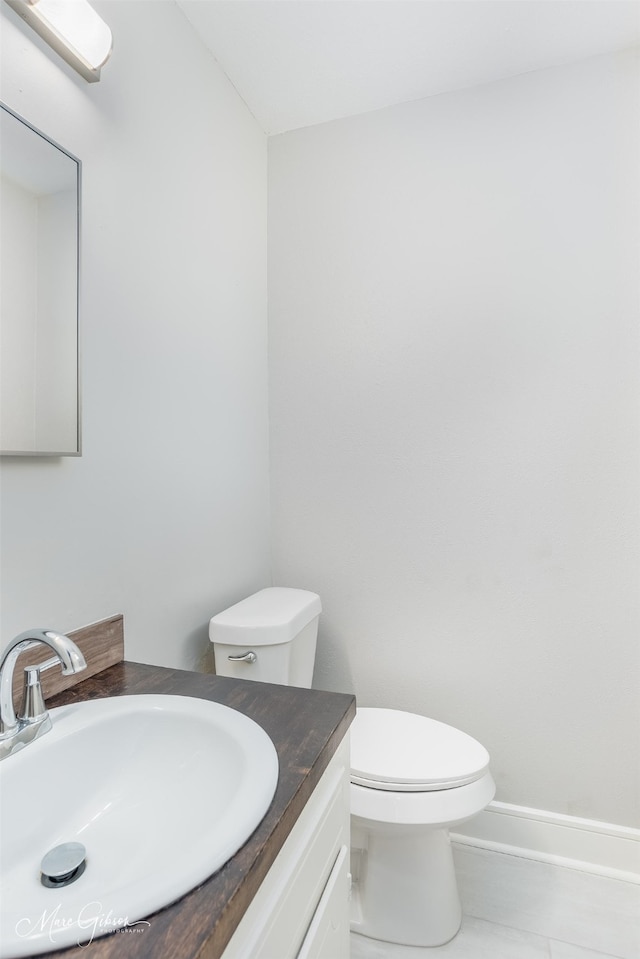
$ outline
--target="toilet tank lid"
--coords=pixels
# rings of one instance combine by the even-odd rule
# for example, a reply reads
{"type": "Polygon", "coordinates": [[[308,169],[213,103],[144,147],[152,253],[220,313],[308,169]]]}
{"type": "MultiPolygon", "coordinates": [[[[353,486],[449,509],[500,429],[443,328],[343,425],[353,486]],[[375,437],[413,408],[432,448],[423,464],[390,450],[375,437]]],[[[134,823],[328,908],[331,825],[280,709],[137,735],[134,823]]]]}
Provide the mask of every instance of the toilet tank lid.
{"type": "Polygon", "coordinates": [[[321,613],[321,601],[317,594],[302,589],[279,587],[268,587],[254,594],[212,617],[209,626],[209,635],[211,642],[242,646],[276,645],[291,641],[313,619],[321,613]]]}

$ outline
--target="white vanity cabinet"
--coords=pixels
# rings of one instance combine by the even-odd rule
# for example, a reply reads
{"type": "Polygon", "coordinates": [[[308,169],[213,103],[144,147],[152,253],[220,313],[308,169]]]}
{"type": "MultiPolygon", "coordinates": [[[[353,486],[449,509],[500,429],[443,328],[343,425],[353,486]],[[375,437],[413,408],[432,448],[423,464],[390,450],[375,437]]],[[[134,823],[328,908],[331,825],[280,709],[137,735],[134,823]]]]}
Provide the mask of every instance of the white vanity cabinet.
{"type": "Polygon", "coordinates": [[[334,755],[272,866],[225,949],[222,959],[349,959],[349,790],[350,772],[349,739],[347,735],[334,755]]]}

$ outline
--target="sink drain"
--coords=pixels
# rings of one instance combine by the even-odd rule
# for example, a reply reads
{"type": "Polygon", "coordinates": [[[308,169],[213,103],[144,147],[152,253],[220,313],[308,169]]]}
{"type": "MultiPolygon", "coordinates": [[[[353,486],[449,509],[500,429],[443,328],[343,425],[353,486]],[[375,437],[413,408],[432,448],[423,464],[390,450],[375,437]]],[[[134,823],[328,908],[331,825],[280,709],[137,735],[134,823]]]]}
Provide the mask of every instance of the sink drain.
{"type": "Polygon", "coordinates": [[[70,884],[77,880],[84,872],[86,865],[86,848],[80,842],[67,842],[50,849],[43,858],[41,864],[41,883],[48,888],[59,888],[70,884]]]}

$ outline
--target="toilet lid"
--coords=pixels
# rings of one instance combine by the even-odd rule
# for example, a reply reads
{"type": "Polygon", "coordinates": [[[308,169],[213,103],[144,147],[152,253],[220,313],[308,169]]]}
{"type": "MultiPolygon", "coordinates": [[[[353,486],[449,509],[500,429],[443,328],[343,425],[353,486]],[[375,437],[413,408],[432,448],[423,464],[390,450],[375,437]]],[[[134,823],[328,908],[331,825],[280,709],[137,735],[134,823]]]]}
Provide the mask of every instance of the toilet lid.
{"type": "Polygon", "coordinates": [[[351,728],[351,782],[368,787],[396,791],[425,791],[447,789],[475,782],[487,771],[490,759],[487,750],[472,737],[446,724],[421,716],[397,710],[376,708],[359,708],[351,728]]]}

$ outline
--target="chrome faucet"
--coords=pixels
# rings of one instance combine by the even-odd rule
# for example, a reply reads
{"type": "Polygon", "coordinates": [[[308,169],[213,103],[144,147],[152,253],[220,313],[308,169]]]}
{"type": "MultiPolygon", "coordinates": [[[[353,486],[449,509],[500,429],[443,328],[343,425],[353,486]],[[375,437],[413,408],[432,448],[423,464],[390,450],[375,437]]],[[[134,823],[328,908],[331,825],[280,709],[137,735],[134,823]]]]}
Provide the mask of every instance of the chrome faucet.
{"type": "Polygon", "coordinates": [[[20,634],[7,646],[0,659],[0,761],[13,754],[51,729],[51,720],[45,706],[40,681],[41,672],[59,664],[64,675],[76,674],[87,667],[83,654],[74,642],[66,636],[50,629],[31,629],[20,634]],[[24,694],[22,707],[17,717],[13,703],[13,676],[18,657],[24,651],[41,643],[48,645],[57,655],[43,663],[25,668],[24,694]]]}

